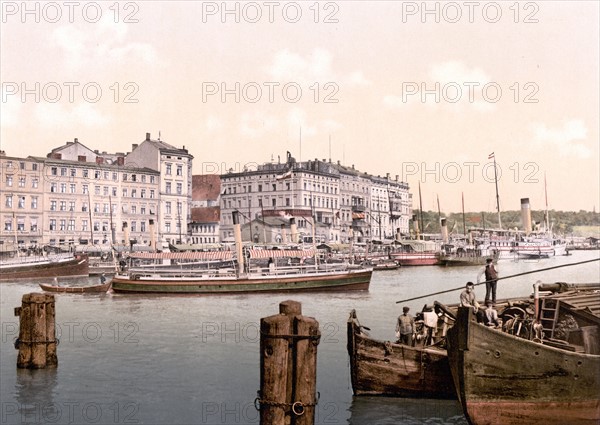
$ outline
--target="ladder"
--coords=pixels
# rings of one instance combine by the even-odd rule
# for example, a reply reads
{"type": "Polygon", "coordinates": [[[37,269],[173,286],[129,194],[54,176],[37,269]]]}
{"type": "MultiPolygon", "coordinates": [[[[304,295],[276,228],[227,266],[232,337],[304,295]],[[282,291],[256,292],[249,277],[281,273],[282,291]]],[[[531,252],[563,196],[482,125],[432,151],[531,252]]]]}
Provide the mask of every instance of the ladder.
{"type": "Polygon", "coordinates": [[[554,332],[557,320],[558,320],[559,306],[560,302],[558,299],[544,298],[542,301],[540,319],[542,326],[543,331],[546,338],[554,338],[554,332]]]}

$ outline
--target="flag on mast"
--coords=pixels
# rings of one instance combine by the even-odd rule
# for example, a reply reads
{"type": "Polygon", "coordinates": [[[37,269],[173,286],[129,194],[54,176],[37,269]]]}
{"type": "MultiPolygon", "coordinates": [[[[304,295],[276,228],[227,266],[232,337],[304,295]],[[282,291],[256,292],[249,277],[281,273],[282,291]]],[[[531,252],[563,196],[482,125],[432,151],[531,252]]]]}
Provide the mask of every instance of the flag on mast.
{"type": "Polygon", "coordinates": [[[495,157],[495,153],[493,152],[488,155],[488,159],[493,159],[495,157]]]}
{"type": "Polygon", "coordinates": [[[276,176],[276,180],[282,180],[287,179],[292,177],[292,171],[291,169],[286,172],[280,175],[278,175],[276,176]]]}

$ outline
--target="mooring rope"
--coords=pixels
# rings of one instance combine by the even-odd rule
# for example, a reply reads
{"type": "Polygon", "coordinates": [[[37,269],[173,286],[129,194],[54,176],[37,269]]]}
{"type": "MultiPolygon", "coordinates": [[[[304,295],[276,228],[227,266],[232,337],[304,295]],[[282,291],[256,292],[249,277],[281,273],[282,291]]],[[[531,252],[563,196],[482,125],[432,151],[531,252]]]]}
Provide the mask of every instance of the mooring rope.
{"type": "MultiPolygon", "coordinates": [[[[508,276],[500,277],[493,280],[499,280],[512,278],[526,275],[550,270],[566,267],[584,264],[596,261],[600,261],[600,257],[595,259],[587,260],[579,262],[559,265],[541,269],[528,271],[508,276]]],[[[465,288],[462,285],[461,287],[449,289],[416,297],[411,298],[398,301],[395,303],[402,303],[415,300],[447,293],[462,290],[465,288]]],[[[474,283],[474,286],[482,285],[490,281],[482,281],[484,282],[474,283]]]]}

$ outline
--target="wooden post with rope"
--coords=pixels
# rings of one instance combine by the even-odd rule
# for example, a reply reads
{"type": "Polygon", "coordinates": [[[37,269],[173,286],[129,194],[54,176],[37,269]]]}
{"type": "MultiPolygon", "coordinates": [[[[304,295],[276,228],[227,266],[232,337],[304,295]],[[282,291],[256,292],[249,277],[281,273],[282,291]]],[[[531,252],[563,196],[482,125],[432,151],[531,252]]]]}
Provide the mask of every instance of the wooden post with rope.
{"type": "Polygon", "coordinates": [[[56,367],[58,363],[56,351],[57,341],[55,335],[55,299],[53,294],[32,293],[23,295],[22,300],[22,307],[15,307],[15,316],[20,316],[20,326],[19,337],[14,345],[19,351],[17,361],[17,368],[39,369],[49,367],[56,367]]]}
{"type": "Polygon", "coordinates": [[[279,314],[260,319],[260,336],[260,389],[256,404],[260,411],[260,425],[314,425],[317,400],[316,383],[317,348],[320,338],[319,323],[313,318],[302,316],[300,302],[288,300],[279,304],[279,314]]]}

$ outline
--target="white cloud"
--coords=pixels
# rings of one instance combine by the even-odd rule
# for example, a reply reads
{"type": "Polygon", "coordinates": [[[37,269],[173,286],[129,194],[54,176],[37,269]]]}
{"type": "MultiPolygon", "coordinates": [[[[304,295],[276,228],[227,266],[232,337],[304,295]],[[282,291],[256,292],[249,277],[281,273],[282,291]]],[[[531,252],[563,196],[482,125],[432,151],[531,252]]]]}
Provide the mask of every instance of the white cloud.
{"type": "Polygon", "coordinates": [[[206,119],[205,124],[206,128],[209,133],[212,133],[217,132],[223,128],[223,122],[217,117],[213,115],[209,115],[206,119]]]}
{"type": "Polygon", "coordinates": [[[384,96],[383,101],[384,105],[391,108],[399,108],[405,106],[406,104],[400,96],[392,95],[388,95],[384,96]]]}
{"type": "Polygon", "coordinates": [[[333,56],[328,50],[320,48],[316,48],[309,55],[305,56],[290,51],[286,49],[277,52],[268,71],[271,77],[279,82],[295,82],[301,84],[307,88],[316,82],[323,84],[330,82],[352,86],[366,86],[372,84],[364,75],[361,70],[357,70],[353,71],[348,74],[342,74],[336,73],[333,69],[333,56]]]}
{"type": "Polygon", "coordinates": [[[55,128],[62,127],[74,127],[82,125],[89,127],[100,127],[110,124],[110,119],[100,113],[91,103],[84,103],[78,106],[70,108],[66,108],[62,105],[58,103],[41,103],[36,106],[34,115],[38,121],[42,126],[55,128]]]}
{"type": "Polygon", "coordinates": [[[288,114],[288,122],[290,133],[293,134],[299,133],[301,128],[302,133],[302,137],[311,137],[317,135],[317,129],[315,125],[309,125],[309,124],[306,112],[300,108],[292,108],[288,114]]]}
{"type": "Polygon", "coordinates": [[[129,61],[141,60],[148,63],[157,64],[157,54],[154,48],[148,43],[132,42],[127,42],[128,28],[124,22],[116,23],[108,15],[102,17],[100,21],[92,26],[77,27],[72,24],[58,27],[52,33],[52,39],[57,47],[63,50],[70,68],[77,69],[95,66],[100,63],[107,65],[107,59],[111,59],[114,65],[129,61]]]}
{"type": "MultiPolygon", "coordinates": [[[[17,92],[17,94],[8,96],[6,94],[6,102],[2,102],[0,105],[0,126],[5,128],[10,127],[16,127],[19,122],[19,118],[23,105],[21,101],[21,97],[17,92]]],[[[6,93],[2,93],[2,97],[3,99],[6,93]]]]}
{"type": "Polygon", "coordinates": [[[256,111],[251,113],[243,113],[241,117],[240,127],[240,131],[242,135],[252,138],[258,138],[277,129],[278,125],[277,119],[271,115],[267,115],[261,112],[256,111]]]}
{"type": "Polygon", "coordinates": [[[577,141],[585,141],[587,138],[587,128],[583,120],[573,119],[563,123],[562,127],[556,128],[550,128],[544,123],[536,123],[532,124],[532,128],[534,135],[534,140],[537,147],[547,148],[547,147],[556,149],[561,156],[573,157],[581,159],[585,159],[591,157],[592,153],[591,149],[583,143],[577,143],[577,141]]]}
{"type": "Polygon", "coordinates": [[[438,64],[435,64],[430,68],[429,75],[432,81],[441,83],[442,85],[453,82],[462,85],[465,83],[478,83],[481,85],[488,83],[491,79],[481,68],[468,68],[464,63],[457,61],[449,61],[438,64]]]}

